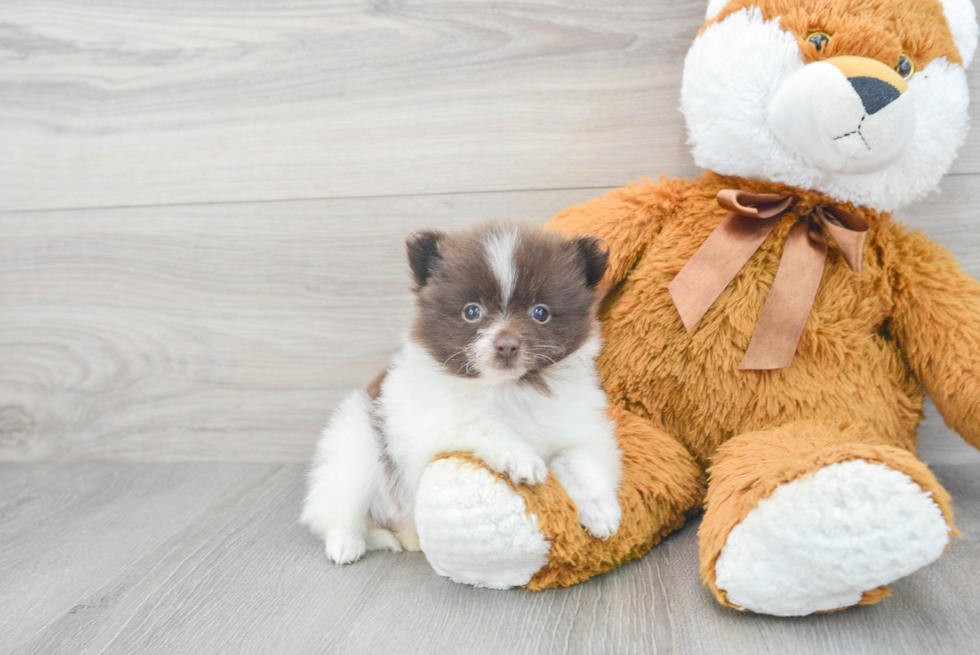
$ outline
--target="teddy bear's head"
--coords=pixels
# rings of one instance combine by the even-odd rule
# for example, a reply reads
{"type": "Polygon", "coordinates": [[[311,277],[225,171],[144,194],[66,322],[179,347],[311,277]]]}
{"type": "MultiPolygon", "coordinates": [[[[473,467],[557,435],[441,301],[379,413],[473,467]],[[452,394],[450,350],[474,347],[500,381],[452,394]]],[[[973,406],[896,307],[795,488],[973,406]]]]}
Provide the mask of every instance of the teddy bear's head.
{"type": "Polygon", "coordinates": [[[965,73],[979,41],[976,13],[971,0],[709,0],[706,24],[695,40],[685,61],[681,100],[696,163],[717,173],[770,180],[823,192],[833,198],[890,212],[932,191],[953,162],[968,130],[968,87],[965,73]]]}

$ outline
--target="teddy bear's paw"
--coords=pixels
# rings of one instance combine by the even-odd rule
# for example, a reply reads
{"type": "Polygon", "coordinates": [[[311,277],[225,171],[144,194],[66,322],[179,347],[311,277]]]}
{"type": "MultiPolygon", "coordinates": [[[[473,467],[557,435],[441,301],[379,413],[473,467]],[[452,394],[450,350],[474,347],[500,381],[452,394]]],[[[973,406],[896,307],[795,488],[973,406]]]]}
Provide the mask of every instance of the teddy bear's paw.
{"type": "Polygon", "coordinates": [[[430,464],[423,475],[416,498],[416,525],[422,550],[436,572],[457,582],[478,586],[503,589],[527,584],[535,573],[547,563],[551,546],[539,530],[536,515],[528,515],[524,499],[503,480],[496,478],[489,470],[452,458],[443,458],[430,464]]]}
{"type": "Polygon", "coordinates": [[[860,603],[864,593],[888,584],[938,559],[948,544],[950,530],[937,503],[906,474],[885,466],[858,459],[832,464],[790,482],[781,484],[730,531],[715,566],[716,586],[725,592],[729,602],[743,609],[774,615],[795,616],[837,609],[860,603]]]}
{"type": "Polygon", "coordinates": [[[365,554],[367,547],[364,537],[345,530],[331,530],[325,537],[325,551],[328,559],[335,564],[348,564],[358,560],[365,554]]]}
{"type": "Polygon", "coordinates": [[[622,510],[615,496],[610,498],[598,498],[590,499],[580,502],[576,501],[578,510],[579,522],[592,536],[602,539],[606,539],[617,532],[622,518],[622,510]]]}

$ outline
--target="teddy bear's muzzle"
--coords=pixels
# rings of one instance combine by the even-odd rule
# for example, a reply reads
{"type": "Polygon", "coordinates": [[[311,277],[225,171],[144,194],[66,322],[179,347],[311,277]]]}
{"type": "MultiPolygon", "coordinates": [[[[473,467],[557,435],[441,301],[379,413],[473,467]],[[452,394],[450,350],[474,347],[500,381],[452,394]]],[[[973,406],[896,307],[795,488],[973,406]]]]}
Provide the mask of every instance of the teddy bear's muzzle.
{"type": "Polygon", "coordinates": [[[879,171],[895,163],[910,145],[915,129],[914,105],[905,80],[885,64],[869,58],[842,56],[812,63],[803,67],[784,81],[774,95],[768,110],[769,125],[779,140],[811,164],[828,173],[858,174],[879,171]]]}

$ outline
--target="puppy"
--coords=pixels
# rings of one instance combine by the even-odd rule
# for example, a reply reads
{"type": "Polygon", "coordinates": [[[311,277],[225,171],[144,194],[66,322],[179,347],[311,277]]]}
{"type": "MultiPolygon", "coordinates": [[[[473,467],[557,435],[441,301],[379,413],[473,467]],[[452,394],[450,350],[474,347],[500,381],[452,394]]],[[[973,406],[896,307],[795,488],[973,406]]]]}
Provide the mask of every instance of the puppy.
{"type": "Polygon", "coordinates": [[[467,450],[515,483],[535,485],[546,480],[549,467],[578,507],[580,523],[595,537],[606,538],[617,531],[622,516],[617,494],[621,473],[620,453],[593,362],[600,348],[595,310],[599,297],[596,288],[605,270],[608,255],[602,243],[593,238],[564,239],[555,231],[494,225],[463,233],[418,232],[407,243],[417,309],[411,331],[390,367],[364,390],[352,393],[337,410],[321,437],[308,481],[309,486],[301,521],[325,541],[327,558],[339,564],[357,561],[368,549],[419,550],[414,523],[414,498],[425,467],[440,453],[467,450]]]}

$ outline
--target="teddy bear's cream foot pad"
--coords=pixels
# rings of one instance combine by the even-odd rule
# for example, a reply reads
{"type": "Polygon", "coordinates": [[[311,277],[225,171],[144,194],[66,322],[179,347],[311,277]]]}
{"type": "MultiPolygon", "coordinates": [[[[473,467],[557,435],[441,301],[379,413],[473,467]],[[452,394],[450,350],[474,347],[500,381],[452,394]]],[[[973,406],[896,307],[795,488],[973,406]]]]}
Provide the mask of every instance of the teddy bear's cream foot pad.
{"type": "Polygon", "coordinates": [[[716,585],[727,594],[729,602],[743,609],[780,616],[796,616],[846,607],[859,603],[864,593],[901,578],[938,559],[949,542],[949,528],[939,507],[907,474],[859,459],[832,464],[780,486],[730,531],[716,565],[716,585]]]}
{"type": "Polygon", "coordinates": [[[528,515],[524,499],[486,469],[452,458],[443,458],[430,463],[423,476],[416,499],[416,520],[421,547],[431,565],[436,572],[457,582],[483,587],[503,589],[527,584],[535,573],[547,563],[551,545],[539,530],[536,516],[528,515]]]}

